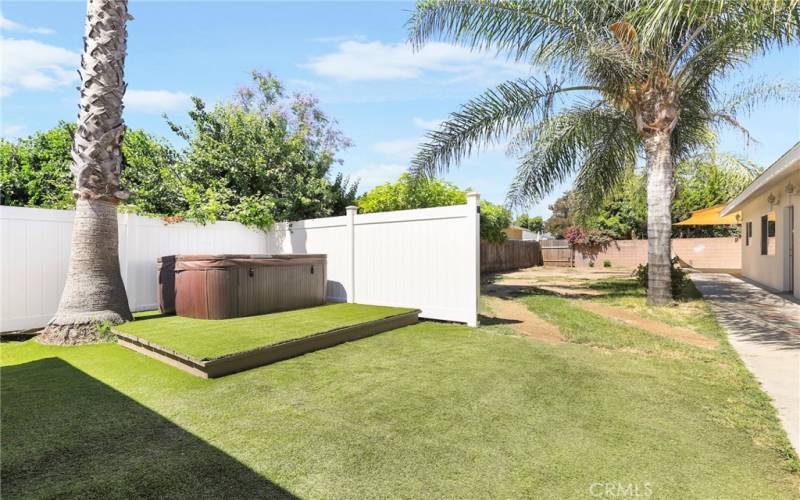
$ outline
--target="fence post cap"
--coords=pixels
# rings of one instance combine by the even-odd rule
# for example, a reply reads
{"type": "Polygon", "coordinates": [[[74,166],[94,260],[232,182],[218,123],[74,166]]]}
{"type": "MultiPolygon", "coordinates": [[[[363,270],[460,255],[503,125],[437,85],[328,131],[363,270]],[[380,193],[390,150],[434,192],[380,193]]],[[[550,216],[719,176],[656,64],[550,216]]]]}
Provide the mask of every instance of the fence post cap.
{"type": "Polygon", "coordinates": [[[467,198],[478,198],[480,197],[480,193],[479,192],[471,191],[472,192],[467,192],[466,195],[467,198]]]}
{"type": "Polygon", "coordinates": [[[346,207],[346,211],[348,214],[351,213],[357,213],[359,207],[352,205],[346,207]]]}

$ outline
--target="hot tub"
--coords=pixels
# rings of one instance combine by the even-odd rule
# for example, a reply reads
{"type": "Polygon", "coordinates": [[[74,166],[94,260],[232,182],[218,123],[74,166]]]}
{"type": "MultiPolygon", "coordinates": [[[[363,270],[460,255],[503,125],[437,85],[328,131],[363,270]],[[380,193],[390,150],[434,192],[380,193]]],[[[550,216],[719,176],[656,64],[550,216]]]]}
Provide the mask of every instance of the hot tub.
{"type": "Polygon", "coordinates": [[[170,298],[174,297],[174,310],[177,315],[205,319],[223,319],[310,307],[324,304],[326,287],[326,254],[243,255],[237,254],[217,255],[180,255],[159,257],[159,299],[162,312],[170,312],[170,298]],[[170,291],[170,266],[174,266],[174,290],[170,291]]]}

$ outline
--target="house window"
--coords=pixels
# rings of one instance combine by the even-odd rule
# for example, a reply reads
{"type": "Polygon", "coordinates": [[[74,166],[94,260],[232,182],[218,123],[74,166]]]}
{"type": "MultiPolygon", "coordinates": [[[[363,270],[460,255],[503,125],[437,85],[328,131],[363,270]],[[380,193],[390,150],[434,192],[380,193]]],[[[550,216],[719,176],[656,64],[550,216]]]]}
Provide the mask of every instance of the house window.
{"type": "Polygon", "coordinates": [[[745,236],[746,242],[746,246],[750,246],[750,244],[752,236],[752,221],[748,221],[746,224],[745,236]]]}
{"type": "Polygon", "coordinates": [[[775,255],[776,243],[775,239],[776,233],[776,219],[775,212],[771,212],[761,217],[761,255],[775,255]]]}

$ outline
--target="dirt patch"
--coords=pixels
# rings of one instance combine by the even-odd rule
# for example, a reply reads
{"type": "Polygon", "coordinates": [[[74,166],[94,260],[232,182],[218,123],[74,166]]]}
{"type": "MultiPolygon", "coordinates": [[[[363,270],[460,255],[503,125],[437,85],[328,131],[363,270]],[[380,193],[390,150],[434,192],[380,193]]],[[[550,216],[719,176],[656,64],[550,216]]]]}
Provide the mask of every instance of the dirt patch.
{"type": "Polygon", "coordinates": [[[586,280],[591,281],[612,278],[623,278],[631,276],[632,270],[624,268],[570,268],[534,267],[511,272],[501,273],[497,275],[503,279],[521,279],[534,280],[538,282],[562,281],[581,281],[586,280]]]}
{"type": "Polygon", "coordinates": [[[599,315],[615,319],[642,329],[651,333],[700,347],[711,349],[715,348],[719,345],[716,340],[706,337],[690,329],[672,326],[657,320],[645,318],[633,311],[600,303],[585,301],[576,301],[576,304],[583,309],[599,315]]]}
{"type": "Polygon", "coordinates": [[[494,318],[506,321],[512,329],[524,335],[540,340],[548,342],[561,342],[565,339],[559,333],[558,327],[548,322],[532,312],[525,305],[508,298],[492,297],[487,298],[487,304],[493,311],[488,315],[494,318]]]}
{"type": "Polygon", "coordinates": [[[557,295],[569,298],[594,297],[604,295],[603,291],[590,288],[586,286],[589,282],[585,281],[568,281],[553,279],[554,280],[543,281],[515,278],[498,281],[494,286],[499,287],[506,286],[535,288],[550,292],[557,295]]]}
{"type": "Polygon", "coordinates": [[[572,298],[579,297],[596,297],[605,294],[601,291],[581,286],[567,285],[555,285],[547,284],[545,285],[537,285],[536,287],[563,297],[572,298]]]}

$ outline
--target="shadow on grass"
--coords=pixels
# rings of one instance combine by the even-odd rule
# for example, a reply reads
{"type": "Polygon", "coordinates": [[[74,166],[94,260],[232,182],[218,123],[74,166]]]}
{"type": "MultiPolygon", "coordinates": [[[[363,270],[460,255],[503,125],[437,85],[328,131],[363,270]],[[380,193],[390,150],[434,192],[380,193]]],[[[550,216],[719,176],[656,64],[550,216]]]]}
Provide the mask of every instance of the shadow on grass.
{"type": "Polygon", "coordinates": [[[604,292],[603,297],[641,297],[645,296],[646,292],[635,280],[625,279],[606,279],[587,284],[590,289],[596,290],[604,292]]]}
{"type": "Polygon", "coordinates": [[[523,297],[533,295],[547,295],[558,296],[557,293],[537,287],[533,285],[514,285],[495,283],[484,287],[482,291],[484,294],[501,298],[512,298],[523,297]]]}
{"type": "Polygon", "coordinates": [[[237,460],[135,401],[56,357],[0,368],[2,435],[2,461],[3,497],[146,498],[297,498],[292,494],[258,474],[237,460]]]}
{"type": "Polygon", "coordinates": [[[133,313],[134,321],[138,322],[147,320],[154,319],[162,318],[177,315],[174,313],[162,313],[158,311],[146,311],[142,312],[137,312],[133,313]]]}
{"type": "Polygon", "coordinates": [[[522,321],[513,319],[501,318],[483,315],[484,314],[479,314],[478,319],[480,326],[510,325],[522,323],[522,321]]]}
{"type": "MultiPolygon", "coordinates": [[[[618,298],[637,297],[646,298],[647,294],[646,288],[641,286],[636,280],[626,279],[607,279],[588,284],[588,288],[604,292],[600,297],[605,298],[618,298]]],[[[701,299],[702,296],[688,277],[674,299],[677,302],[689,302],[701,299]]]]}

